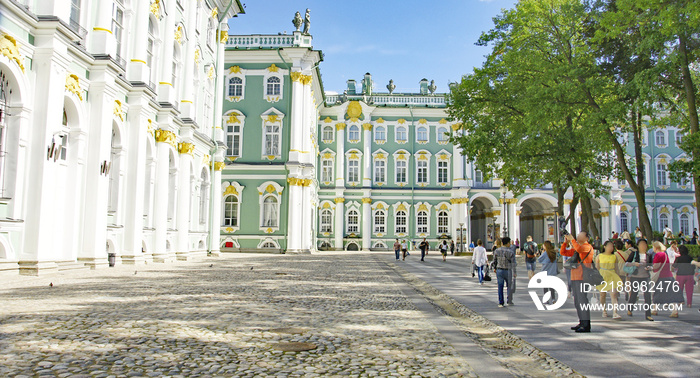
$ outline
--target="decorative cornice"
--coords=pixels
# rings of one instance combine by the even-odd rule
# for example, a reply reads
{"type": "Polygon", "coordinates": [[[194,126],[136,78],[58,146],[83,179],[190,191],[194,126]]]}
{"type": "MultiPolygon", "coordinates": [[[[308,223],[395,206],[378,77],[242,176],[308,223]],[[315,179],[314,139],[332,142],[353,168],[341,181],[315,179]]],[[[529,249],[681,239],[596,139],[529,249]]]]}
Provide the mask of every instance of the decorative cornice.
{"type": "Polygon", "coordinates": [[[601,212],[600,215],[602,217],[607,217],[611,214],[610,213],[606,211],[607,212],[601,212]]]}
{"type": "Polygon", "coordinates": [[[313,79],[314,78],[310,75],[302,75],[300,79],[302,84],[305,85],[309,85],[312,83],[313,79]]]}
{"type": "Polygon", "coordinates": [[[74,94],[82,101],[83,99],[79,82],[79,78],[76,74],[71,74],[66,77],[66,82],[65,87],[66,91],[67,91],[74,94]]]}
{"type": "Polygon", "coordinates": [[[179,154],[188,154],[192,156],[194,155],[195,145],[191,143],[178,143],[177,148],[179,154]]]}
{"type": "Polygon", "coordinates": [[[161,16],[160,0],[153,0],[153,1],[150,6],[150,11],[156,18],[160,18],[161,16]]]}
{"type": "Polygon", "coordinates": [[[174,39],[178,44],[182,44],[183,38],[183,30],[182,25],[178,25],[175,31],[174,35],[174,39]]]}
{"type": "Polygon", "coordinates": [[[292,186],[302,186],[302,187],[306,186],[310,186],[312,182],[312,179],[306,179],[291,177],[290,176],[287,180],[288,184],[292,186]]]}
{"type": "Polygon", "coordinates": [[[337,130],[344,130],[346,128],[346,124],[344,123],[338,123],[335,125],[337,130]]]}
{"type": "Polygon", "coordinates": [[[292,81],[293,82],[301,82],[301,80],[304,75],[297,71],[295,71],[290,73],[290,78],[292,81]]]}
{"type": "Polygon", "coordinates": [[[361,199],[362,203],[365,204],[370,204],[372,203],[372,199],[368,197],[365,197],[361,199]]]}
{"type": "Polygon", "coordinates": [[[177,148],[176,143],[176,135],[172,132],[168,130],[161,129],[157,129],[155,132],[155,137],[156,143],[161,143],[161,142],[169,144],[175,148],[177,148]]]}
{"type": "Polygon", "coordinates": [[[365,131],[371,131],[372,129],[372,125],[369,123],[364,123],[362,126],[365,131]]]}
{"type": "Polygon", "coordinates": [[[469,200],[468,196],[463,198],[454,198],[450,199],[450,202],[453,204],[468,204],[469,200]]]}
{"type": "Polygon", "coordinates": [[[232,185],[230,185],[224,190],[223,195],[224,197],[230,194],[237,195],[239,194],[235,187],[232,185]]]}
{"type": "Polygon", "coordinates": [[[225,44],[228,40],[228,31],[226,30],[221,30],[220,33],[220,37],[219,42],[223,44],[225,44]]]}
{"type": "Polygon", "coordinates": [[[279,67],[278,67],[273,63],[272,65],[267,68],[268,72],[279,72],[279,67]]]}
{"type": "Polygon", "coordinates": [[[610,205],[617,206],[622,205],[623,203],[623,201],[621,200],[610,200],[610,205]]]}
{"type": "Polygon", "coordinates": [[[223,162],[214,162],[214,170],[217,171],[222,171],[225,167],[226,164],[223,162]]]}
{"type": "Polygon", "coordinates": [[[345,198],[343,197],[336,197],[334,200],[336,204],[345,202],[345,198]]]}

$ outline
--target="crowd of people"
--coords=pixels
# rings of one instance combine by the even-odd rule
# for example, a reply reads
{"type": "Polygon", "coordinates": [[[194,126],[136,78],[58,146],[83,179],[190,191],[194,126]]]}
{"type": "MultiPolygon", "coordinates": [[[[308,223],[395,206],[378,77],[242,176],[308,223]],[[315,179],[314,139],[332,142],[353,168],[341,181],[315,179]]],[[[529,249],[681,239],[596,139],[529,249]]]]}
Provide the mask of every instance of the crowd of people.
{"type": "MultiPolygon", "coordinates": [[[[594,295],[601,305],[603,318],[612,315],[612,320],[621,320],[625,312],[628,317],[633,317],[634,308],[643,308],[647,321],[652,321],[660,309],[668,309],[671,318],[677,318],[682,305],[692,307],[694,285],[700,285],[700,256],[696,261],[691,257],[687,246],[675,239],[649,242],[638,228],[633,235],[626,231],[602,243],[591,241],[590,235],[584,231],[575,236],[566,235],[558,253],[552,241],[545,241],[539,246],[529,235],[521,247],[506,237],[494,240],[493,257],[490,262],[483,240],[478,240],[473,248],[472,269],[481,285],[490,280],[489,270],[496,274],[498,286],[498,307],[513,305],[518,254],[523,255],[529,280],[535,275],[538,266],[549,275],[558,276],[560,256],[569,292],[569,297],[573,297],[579,320],[571,329],[578,333],[591,331],[589,296],[594,295]],[[594,286],[586,282],[591,270],[595,270],[599,281],[594,286]],[[636,306],[639,296],[644,297],[644,305],[636,306]],[[607,308],[612,308],[612,314],[608,313],[607,308]],[[609,295],[611,306],[606,302],[609,295]]],[[[546,302],[552,304],[557,300],[554,289],[545,289],[546,302]]],[[[697,242],[697,230],[689,243],[697,242]]]]}

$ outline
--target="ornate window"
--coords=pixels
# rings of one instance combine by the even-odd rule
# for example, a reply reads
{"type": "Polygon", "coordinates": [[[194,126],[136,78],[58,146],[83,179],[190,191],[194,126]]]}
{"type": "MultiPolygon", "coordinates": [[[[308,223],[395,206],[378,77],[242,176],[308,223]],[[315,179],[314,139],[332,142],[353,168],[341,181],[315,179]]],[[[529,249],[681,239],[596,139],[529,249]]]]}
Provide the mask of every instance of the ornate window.
{"type": "Polygon", "coordinates": [[[279,77],[275,76],[272,76],[267,79],[266,84],[266,95],[269,96],[280,96],[281,94],[281,81],[279,77]]]}
{"type": "Polygon", "coordinates": [[[396,130],[396,142],[399,143],[406,143],[407,141],[407,130],[406,126],[397,126],[395,130],[396,130]]]}
{"type": "Polygon", "coordinates": [[[407,161],[405,160],[397,160],[396,163],[396,183],[407,183],[407,161]]]}
{"type": "Polygon", "coordinates": [[[421,143],[425,143],[428,142],[428,131],[426,127],[422,126],[421,126],[417,128],[417,142],[421,143]]]}
{"type": "Polygon", "coordinates": [[[262,227],[278,227],[279,215],[279,204],[277,198],[271,194],[264,197],[263,204],[263,208],[262,227]]]}
{"type": "Polygon", "coordinates": [[[242,130],[242,126],[240,124],[236,124],[232,125],[230,123],[227,127],[227,156],[241,157],[242,130]]]}
{"type": "Polygon", "coordinates": [[[417,214],[416,222],[417,226],[416,230],[417,234],[427,234],[428,232],[428,213],[425,211],[419,211],[417,214]]]}
{"type": "Polygon", "coordinates": [[[324,126],[323,129],[322,138],[324,143],[332,143],[334,139],[334,131],[332,126],[324,126]]]}
{"type": "Polygon", "coordinates": [[[348,162],[348,182],[353,183],[359,183],[359,159],[349,159],[348,162]]]}
{"type": "Polygon", "coordinates": [[[121,59],[122,53],[122,37],[123,31],[124,11],[120,4],[116,0],[113,4],[112,13],[112,20],[111,31],[116,41],[116,57],[121,59]]]}
{"type": "Polygon", "coordinates": [[[686,213],[682,213],[679,218],[680,232],[681,232],[685,235],[689,235],[690,233],[690,228],[689,215],[686,213]]]}
{"type": "Polygon", "coordinates": [[[332,215],[332,211],[329,209],[325,209],[321,211],[321,223],[320,232],[325,233],[332,233],[332,222],[333,218],[332,215]]]}
{"type": "Polygon", "coordinates": [[[448,161],[444,160],[438,160],[437,162],[438,174],[437,180],[439,184],[447,184],[449,179],[449,171],[448,167],[449,167],[448,161]]]}
{"type": "Polygon", "coordinates": [[[663,213],[662,212],[659,216],[659,230],[662,230],[669,226],[669,219],[667,214],[663,213]]]}
{"type": "Polygon", "coordinates": [[[437,215],[437,233],[440,235],[449,233],[449,217],[448,212],[444,210],[440,210],[437,215]]]}
{"type": "Polygon", "coordinates": [[[661,162],[657,163],[657,185],[660,186],[668,186],[668,180],[669,180],[668,176],[667,165],[664,163],[659,163],[661,162]]]}
{"type": "Polygon", "coordinates": [[[351,125],[348,130],[348,142],[355,143],[359,141],[360,139],[360,130],[359,126],[355,125],[351,125]]]}
{"type": "Polygon", "coordinates": [[[321,168],[322,177],[321,181],[327,185],[333,182],[334,182],[334,176],[333,171],[334,167],[334,163],[333,159],[325,159],[325,157],[322,161],[321,168]]]}
{"type": "Polygon", "coordinates": [[[629,232],[630,231],[628,214],[625,212],[621,212],[620,215],[620,228],[621,232],[627,231],[629,232]]]}
{"type": "Polygon", "coordinates": [[[475,170],[474,178],[474,182],[478,184],[484,183],[483,182],[483,175],[482,171],[479,170],[475,170]]]}
{"type": "Polygon", "coordinates": [[[676,146],[679,147],[680,147],[681,144],[684,136],[682,131],[680,130],[676,130],[675,137],[676,146]]]}
{"type": "Polygon", "coordinates": [[[374,233],[385,233],[386,231],[386,214],[384,210],[376,210],[374,214],[374,233]]]}
{"type": "Polygon", "coordinates": [[[437,128],[437,140],[440,144],[444,144],[448,142],[449,138],[448,129],[445,127],[443,127],[442,126],[437,128]]]}
{"type": "Polygon", "coordinates": [[[271,108],[261,115],[263,122],[262,155],[269,160],[272,160],[281,156],[282,130],[282,123],[284,115],[274,108],[271,108]]]}
{"type": "Polygon", "coordinates": [[[375,142],[380,144],[385,142],[386,140],[386,128],[383,126],[377,126],[374,131],[375,141],[375,142]]]}
{"type": "Polygon", "coordinates": [[[234,227],[239,227],[239,200],[236,195],[230,194],[225,197],[224,202],[224,215],[223,226],[234,227]]]}
{"type": "Polygon", "coordinates": [[[406,234],[407,232],[407,216],[405,211],[401,210],[400,210],[396,212],[395,221],[395,233],[400,234],[406,234]]]}
{"type": "Polygon", "coordinates": [[[347,233],[357,233],[359,230],[359,214],[357,210],[353,209],[351,209],[347,214],[347,233]]]}
{"type": "Polygon", "coordinates": [[[148,34],[146,56],[146,64],[149,69],[149,80],[152,81],[156,77],[155,73],[155,69],[156,65],[154,60],[156,55],[155,50],[156,37],[157,31],[152,17],[149,17],[148,34]]]}
{"type": "Polygon", "coordinates": [[[666,137],[665,132],[661,130],[657,130],[655,133],[655,138],[656,144],[659,148],[660,147],[666,146],[666,137]]]}
{"type": "Polygon", "coordinates": [[[374,182],[377,183],[384,183],[386,180],[386,160],[382,159],[376,159],[374,162],[375,167],[374,174],[375,172],[374,178],[374,182]]]}
{"type": "Polygon", "coordinates": [[[428,162],[425,160],[418,160],[417,163],[417,183],[422,184],[424,184],[428,182],[428,162]]]}
{"type": "Polygon", "coordinates": [[[241,97],[243,94],[243,80],[239,77],[233,77],[229,79],[228,92],[228,96],[231,97],[241,97]]]}

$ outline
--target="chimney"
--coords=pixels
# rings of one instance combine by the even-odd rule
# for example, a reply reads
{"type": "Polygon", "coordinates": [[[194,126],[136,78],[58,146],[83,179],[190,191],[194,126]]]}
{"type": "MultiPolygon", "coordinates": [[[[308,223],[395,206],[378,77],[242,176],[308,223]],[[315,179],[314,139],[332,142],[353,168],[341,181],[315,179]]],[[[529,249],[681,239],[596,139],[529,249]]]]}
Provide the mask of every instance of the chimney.
{"type": "Polygon", "coordinates": [[[353,79],[349,79],[351,80],[347,80],[347,94],[350,95],[355,95],[356,93],[356,81],[353,79]]]}
{"type": "Polygon", "coordinates": [[[371,96],[372,94],[372,82],[371,75],[368,71],[364,76],[363,83],[362,81],[363,87],[363,93],[366,95],[371,96]]]}

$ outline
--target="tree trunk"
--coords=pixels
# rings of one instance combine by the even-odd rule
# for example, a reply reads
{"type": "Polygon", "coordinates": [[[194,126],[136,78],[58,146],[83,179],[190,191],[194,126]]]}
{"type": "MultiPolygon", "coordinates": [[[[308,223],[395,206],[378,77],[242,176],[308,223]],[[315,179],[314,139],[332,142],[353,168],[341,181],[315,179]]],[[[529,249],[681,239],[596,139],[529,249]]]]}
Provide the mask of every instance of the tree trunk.
{"type": "Polygon", "coordinates": [[[568,221],[569,221],[570,226],[571,234],[575,236],[577,234],[576,221],[576,215],[575,211],[577,206],[579,202],[579,198],[577,194],[574,194],[574,196],[570,205],[570,213],[568,221]]]}
{"type": "Polygon", "coordinates": [[[650,239],[653,235],[651,224],[646,207],[645,188],[645,174],[642,150],[642,142],[641,138],[643,129],[642,117],[641,113],[634,111],[632,116],[634,151],[634,156],[636,168],[636,180],[633,191],[637,200],[638,208],[638,216],[639,226],[645,238],[650,239]]]}
{"type": "MultiPolygon", "coordinates": [[[[679,33],[679,46],[681,58],[681,71],[686,100],[688,108],[689,128],[690,134],[698,133],[699,129],[699,119],[695,86],[693,82],[689,67],[690,63],[688,58],[687,43],[687,38],[683,33],[679,33]]],[[[697,224],[700,224],[700,212],[697,211],[697,208],[700,204],[700,174],[697,172],[691,172],[695,186],[695,200],[697,224]]],[[[690,152],[690,159],[700,159],[700,147],[695,143],[690,152]]]]}
{"type": "Polygon", "coordinates": [[[591,204],[591,200],[590,196],[582,196],[581,200],[582,216],[582,231],[587,230],[591,236],[591,239],[595,239],[595,237],[600,237],[600,234],[594,218],[591,204]]]}

